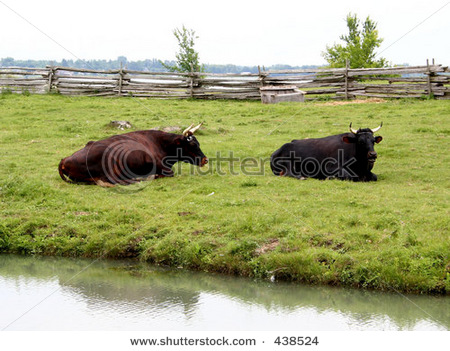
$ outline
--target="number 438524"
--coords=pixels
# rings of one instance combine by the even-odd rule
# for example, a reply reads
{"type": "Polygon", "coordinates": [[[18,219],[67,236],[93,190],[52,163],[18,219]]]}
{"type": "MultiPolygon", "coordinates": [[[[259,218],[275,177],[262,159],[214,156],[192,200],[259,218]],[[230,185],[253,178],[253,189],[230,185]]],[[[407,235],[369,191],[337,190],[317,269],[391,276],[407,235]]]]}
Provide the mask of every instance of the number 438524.
{"type": "Polygon", "coordinates": [[[301,336],[295,337],[294,336],[290,337],[285,336],[281,337],[280,336],[275,339],[274,344],[286,346],[314,346],[312,345],[318,346],[319,342],[317,337],[305,337],[301,336]]]}

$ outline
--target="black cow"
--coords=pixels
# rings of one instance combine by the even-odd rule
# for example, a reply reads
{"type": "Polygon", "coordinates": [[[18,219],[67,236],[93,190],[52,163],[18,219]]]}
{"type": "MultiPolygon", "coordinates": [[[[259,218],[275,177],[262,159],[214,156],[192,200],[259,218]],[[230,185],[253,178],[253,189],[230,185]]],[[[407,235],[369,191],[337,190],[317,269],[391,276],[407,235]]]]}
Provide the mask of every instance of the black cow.
{"type": "Polygon", "coordinates": [[[374,150],[374,144],[381,142],[382,137],[373,135],[380,129],[382,125],[373,130],[368,128],[356,130],[353,130],[350,123],[350,133],[347,133],[314,139],[293,140],[289,143],[284,144],[281,148],[274,152],[271,157],[271,168],[274,174],[278,176],[289,176],[297,178],[314,178],[319,179],[336,178],[344,180],[361,181],[377,181],[377,176],[371,172],[378,155],[374,150]]]}
{"type": "Polygon", "coordinates": [[[156,178],[173,176],[172,166],[179,161],[187,162],[199,166],[203,166],[208,163],[208,159],[200,149],[200,145],[193,133],[200,128],[201,124],[195,127],[190,126],[180,135],[153,130],[137,131],[113,136],[103,140],[88,142],[84,148],[61,160],[59,167],[59,173],[62,179],[68,182],[79,182],[109,186],[113,184],[129,184],[150,177],[156,178]]]}

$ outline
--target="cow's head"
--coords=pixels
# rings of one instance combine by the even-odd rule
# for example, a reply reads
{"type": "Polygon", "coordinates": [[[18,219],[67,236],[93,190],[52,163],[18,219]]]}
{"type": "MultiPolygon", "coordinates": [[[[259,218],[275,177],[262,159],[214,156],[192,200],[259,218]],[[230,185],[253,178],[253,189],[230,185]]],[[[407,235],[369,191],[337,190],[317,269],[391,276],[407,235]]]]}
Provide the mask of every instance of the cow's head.
{"type": "Polygon", "coordinates": [[[203,123],[198,124],[195,128],[193,124],[189,127],[183,131],[182,136],[180,143],[179,148],[181,148],[181,161],[189,163],[202,167],[208,163],[208,159],[200,149],[200,145],[194,134],[201,126],[203,123]]]}
{"type": "Polygon", "coordinates": [[[382,136],[374,136],[374,133],[378,131],[382,126],[381,122],[380,126],[374,129],[367,128],[361,129],[356,130],[352,128],[352,123],[349,124],[350,131],[352,135],[348,135],[343,136],[343,141],[346,143],[354,143],[356,148],[356,156],[362,161],[368,162],[369,167],[373,166],[377,158],[377,154],[374,149],[374,144],[382,141],[382,136]]]}

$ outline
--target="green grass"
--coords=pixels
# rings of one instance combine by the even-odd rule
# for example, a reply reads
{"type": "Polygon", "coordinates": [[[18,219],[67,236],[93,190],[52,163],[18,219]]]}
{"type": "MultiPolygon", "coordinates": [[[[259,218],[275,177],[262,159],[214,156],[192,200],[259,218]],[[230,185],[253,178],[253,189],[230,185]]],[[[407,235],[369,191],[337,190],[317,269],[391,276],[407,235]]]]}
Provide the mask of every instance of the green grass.
{"type": "Polygon", "coordinates": [[[132,257],[156,263],[206,271],[303,282],[421,293],[450,293],[449,189],[449,161],[450,104],[446,101],[395,101],[335,106],[321,103],[263,105],[258,102],[236,101],[170,101],[137,99],[73,98],[51,95],[40,96],[0,95],[0,252],[46,255],[119,258],[132,257]],[[202,150],[211,160],[207,169],[201,169],[185,164],[175,165],[176,176],[124,187],[108,188],[64,183],[56,170],[60,159],[83,147],[87,141],[101,139],[119,132],[106,126],[110,120],[129,120],[138,129],[168,126],[185,127],[204,120],[205,126],[197,133],[202,150]],[[374,169],[379,182],[357,183],[337,181],[299,180],[272,176],[268,160],[273,151],[294,138],[318,137],[345,132],[350,122],[356,127],[377,127],[382,120],[383,141],[376,147],[379,157],[374,169]],[[232,151],[233,169],[224,159],[217,168],[216,155],[228,157],[232,151]],[[252,165],[248,157],[255,157],[258,162],[252,165]]]}

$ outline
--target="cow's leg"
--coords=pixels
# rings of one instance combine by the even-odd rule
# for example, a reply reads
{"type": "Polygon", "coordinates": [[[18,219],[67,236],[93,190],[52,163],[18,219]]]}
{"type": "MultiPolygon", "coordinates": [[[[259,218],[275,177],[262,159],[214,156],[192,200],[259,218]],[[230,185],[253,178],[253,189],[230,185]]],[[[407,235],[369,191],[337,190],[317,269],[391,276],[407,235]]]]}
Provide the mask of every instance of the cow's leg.
{"type": "Polygon", "coordinates": [[[359,178],[359,181],[368,182],[373,181],[377,181],[377,175],[371,172],[368,173],[364,175],[359,178]]]}
{"type": "Polygon", "coordinates": [[[371,172],[370,171],[367,177],[367,181],[377,181],[377,175],[371,172]]]}
{"type": "Polygon", "coordinates": [[[102,187],[113,187],[116,185],[109,182],[105,181],[104,181],[100,179],[99,179],[95,181],[95,184],[102,187]]]}
{"type": "Polygon", "coordinates": [[[337,178],[341,180],[354,181],[356,181],[361,180],[357,177],[352,177],[350,173],[346,170],[345,169],[341,169],[337,174],[337,178]]]}

